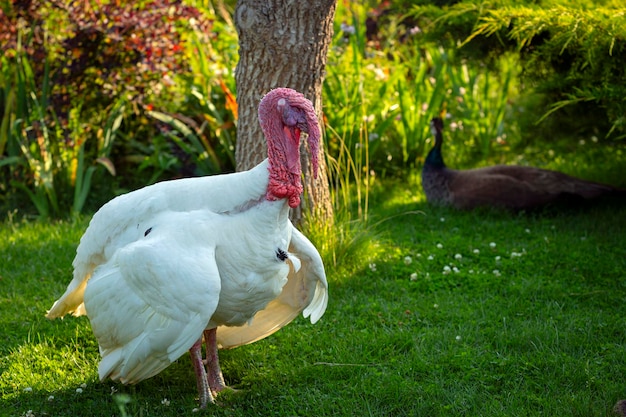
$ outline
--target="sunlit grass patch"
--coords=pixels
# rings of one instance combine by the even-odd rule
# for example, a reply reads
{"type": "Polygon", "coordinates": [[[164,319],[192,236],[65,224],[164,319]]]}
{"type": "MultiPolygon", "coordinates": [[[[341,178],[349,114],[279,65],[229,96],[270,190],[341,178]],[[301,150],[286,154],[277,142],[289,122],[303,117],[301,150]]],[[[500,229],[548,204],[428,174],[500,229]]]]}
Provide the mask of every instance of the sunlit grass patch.
{"type": "MultiPolygon", "coordinates": [[[[227,383],[240,391],[218,397],[219,406],[209,408],[211,414],[227,416],[267,415],[352,415],[356,412],[377,415],[446,415],[450,413],[474,415],[607,415],[624,391],[626,332],[623,326],[626,258],[621,230],[625,229],[623,208],[609,204],[577,210],[514,214],[500,211],[459,212],[425,204],[420,190],[397,182],[384,182],[373,188],[367,222],[337,220],[337,227],[308,232],[321,249],[326,262],[331,297],[326,315],[314,326],[301,317],[271,337],[248,346],[222,352],[220,358],[227,383]]],[[[190,414],[197,405],[193,375],[187,354],[157,376],[132,387],[97,379],[99,355],[96,342],[85,317],[48,322],[43,315],[69,282],[73,253],[86,222],[82,221],[50,224],[15,221],[2,228],[2,250],[13,262],[0,264],[0,275],[10,297],[2,295],[2,322],[7,331],[6,342],[0,348],[0,391],[11,415],[103,415],[118,415],[121,406],[129,416],[190,414]]]]}

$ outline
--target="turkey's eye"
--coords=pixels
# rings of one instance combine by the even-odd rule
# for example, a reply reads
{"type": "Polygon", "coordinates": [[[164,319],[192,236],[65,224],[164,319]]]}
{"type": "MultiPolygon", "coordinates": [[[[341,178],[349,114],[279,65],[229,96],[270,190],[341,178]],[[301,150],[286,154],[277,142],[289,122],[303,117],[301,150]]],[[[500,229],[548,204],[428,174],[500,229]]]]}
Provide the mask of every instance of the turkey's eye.
{"type": "Polygon", "coordinates": [[[144,237],[148,235],[152,230],[152,227],[148,228],[144,233],[144,237]]]}

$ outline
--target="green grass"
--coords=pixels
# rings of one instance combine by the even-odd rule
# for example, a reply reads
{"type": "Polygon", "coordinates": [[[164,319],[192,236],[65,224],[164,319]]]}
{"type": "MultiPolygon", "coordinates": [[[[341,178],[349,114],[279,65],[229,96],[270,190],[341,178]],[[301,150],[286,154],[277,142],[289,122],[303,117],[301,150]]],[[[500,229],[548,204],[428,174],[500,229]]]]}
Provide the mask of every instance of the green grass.
{"type": "MultiPolygon", "coordinates": [[[[464,213],[427,206],[415,179],[407,183],[385,183],[372,190],[369,216],[372,240],[362,245],[358,252],[336,258],[337,265],[327,261],[331,300],[326,315],[314,326],[301,318],[264,341],[220,353],[226,382],[238,390],[218,397],[219,406],[211,406],[205,414],[221,416],[277,415],[282,416],[366,415],[421,416],[610,416],[617,400],[626,397],[626,325],[626,272],[626,208],[615,204],[602,204],[577,210],[551,210],[537,214],[515,214],[487,211],[464,213]]],[[[0,323],[4,340],[0,345],[0,415],[21,416],[31,412],[34,416],[122,415],[117,402],[129,399],[123,411],[131,416],[171,416],[189,414],[197,406],[195,382],[188,354],[157,376],[132,387],[97,380],[98,349],[86,318],[49,321],[42,317],[69,282],[74,251],[88,219],[71,222],[33,223],[10,219],[0,228],[0,286],[0,323]]]]}

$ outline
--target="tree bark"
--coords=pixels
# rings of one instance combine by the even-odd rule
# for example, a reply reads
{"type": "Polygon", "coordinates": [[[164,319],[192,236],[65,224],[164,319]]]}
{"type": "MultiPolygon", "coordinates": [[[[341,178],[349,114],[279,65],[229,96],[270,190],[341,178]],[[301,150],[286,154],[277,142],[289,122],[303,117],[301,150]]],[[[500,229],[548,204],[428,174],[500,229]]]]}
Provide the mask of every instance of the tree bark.
{"type": "MultiPolygon", "coordinates": [[[[258,123],[257,109],[259,101],[269,90],[279,87],[289,87],[302,93],[314,104],[322,130],[323,126],[321,95],[328,50],[332,37],[336,0],[237,0],[235,14],[235,24],[238,30],[240,59],[235,72],[239,116],[237,130],[236,160],[237,170],[249,169],[261,162],[267,155],[265,139],[258,123]]],[[[292,221],[301,222],[303,211],[319,216],[325,221],[331,221],[333,215],[325,160],[322,153],[324,146],[320,144],[318,179],[314,179],[308,149],[302,141],[302,160],[304,197],[298,210],[292,211],[292,221]]]]}

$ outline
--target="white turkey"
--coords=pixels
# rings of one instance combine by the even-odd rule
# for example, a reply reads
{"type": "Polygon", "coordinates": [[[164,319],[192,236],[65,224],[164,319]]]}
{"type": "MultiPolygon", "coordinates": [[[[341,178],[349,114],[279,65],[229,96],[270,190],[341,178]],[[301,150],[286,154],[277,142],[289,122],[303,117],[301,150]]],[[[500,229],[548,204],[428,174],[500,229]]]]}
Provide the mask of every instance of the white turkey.
{"type": "Polygon", "coordinates": [[[301,313],[315,324],[325,312],[328,300],[328,286],[321,257],[310,241],[292,225],[288,217],[290,208],[299,205],[301,192],[300,133],[308,133],[313,166],[316,174],[320,128],[311,102],[293,89],[279,88],[269,92],[260,102],[258,116],[267,142],[268,158],[253,169],[238,173],[161,182],[118,197],[105,204],[93,217],[77,248],[73,278],[63,296],[55,302],[46,317],[52,319],[68,314],[87,315],[100,348],[99,377],[133,384],[157,374],[189,350],[196,375],[201,407],[205,407],[225,385],[219,365],[217,350],[251,343],[274,333],[301,313]],[[202,357],[202,336],[207,346],[206,361],[202,357]]]}

